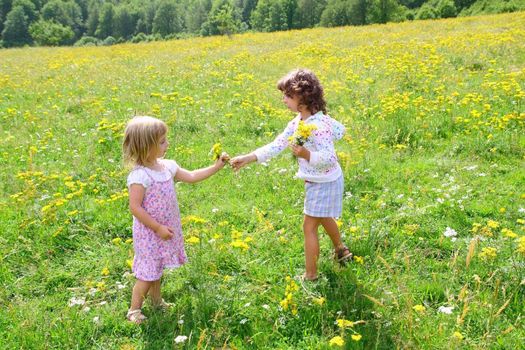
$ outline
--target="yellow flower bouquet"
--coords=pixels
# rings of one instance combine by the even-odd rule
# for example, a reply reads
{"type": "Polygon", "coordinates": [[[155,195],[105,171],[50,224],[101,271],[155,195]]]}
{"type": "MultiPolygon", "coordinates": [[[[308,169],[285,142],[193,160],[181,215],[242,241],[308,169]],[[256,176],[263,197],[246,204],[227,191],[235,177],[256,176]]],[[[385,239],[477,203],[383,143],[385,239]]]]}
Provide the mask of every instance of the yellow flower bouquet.
{"type": "Polygon", "coordinates": [[[289,138],[289,142],[296,145],[303,146],[307,141],[313,131],[317,129],[317,126],[312,124],[306,124],[301,120],[294,134],[290,137],[289,138]]]}

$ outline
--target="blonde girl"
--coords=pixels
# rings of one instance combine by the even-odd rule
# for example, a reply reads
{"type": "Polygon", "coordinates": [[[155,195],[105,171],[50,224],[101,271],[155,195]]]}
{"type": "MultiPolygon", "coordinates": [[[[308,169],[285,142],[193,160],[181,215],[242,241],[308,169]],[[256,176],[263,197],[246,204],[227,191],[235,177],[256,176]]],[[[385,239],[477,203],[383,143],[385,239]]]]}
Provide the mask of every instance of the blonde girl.
{"type": "Polygon", "coordinates": [[[126,317],[129,321],[138,324],[146,319],[141,310],[144,299],[149,294],[154,307],[165,308],[169,306],[161,297],[161,277],[165,268],[176,268],[186,263],[187,259],[184,248],[179,208],[174,184],[174,180],[190,183],[194,183],[204,180],[223,168],[228,157],[224,154],[211,166],[197,170],[189,171],[181,167],[173,160],[163,159],[169,144],[167,138],[167,125],[161,120],[147,116],[138,116],[131,119],[126,126],[123,145],[124,160],[133,166],[126,180],[129,192],[129,207],[133,217],[133,236],[134,258],[132,270],[136,278],[132,293],[131,305],[126,317]]]}

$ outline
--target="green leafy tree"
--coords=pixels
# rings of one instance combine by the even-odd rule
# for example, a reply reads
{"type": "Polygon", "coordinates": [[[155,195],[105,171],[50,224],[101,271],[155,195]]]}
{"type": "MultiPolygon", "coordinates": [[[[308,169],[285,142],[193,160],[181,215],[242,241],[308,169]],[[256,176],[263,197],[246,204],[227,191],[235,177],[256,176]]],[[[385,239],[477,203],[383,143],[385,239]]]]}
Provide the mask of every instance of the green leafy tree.
{"type": "Polygon", "coordinates": [[[98,26],[99,22],[99,9],[97,6],[94,6],[90,7],[85,25],[86,27],[86,31],[87,35],[92,37],[94,36],[98,26]]]}
{"type": "Polygon", "coordinates": [[[85,30],[83,22],[81,9],[74,1],[70,0],[66,1],[56,0],[51,0],[42,7],[41,14],[42,19],[59,23],[66,27],[70,27],[74,32],[77,38],[81,36],[85,30]]]}
{"type": "Polygon", "coordinates": [[[235,0],[234,5],[237,9],[238,7],[241,17],[241,21],[245,23],[251,28],[251,17],[252,13],[255,9],[259,1],[255,0],[235,0]]]}
{"type": "Polygon", "coordinates": [[[54,46],[72,44],[72,41],[75,35],[72,29],[56,22],[43,20],[40,20],[30,25],[29,32],[34,41],[39,45],[50,46],[54,46]]]}
{"type": "Polygon", "coordinates": [[[297,0],[282,0],[282,2],[283,10],[286,16],[287,28],[290,29],[294,28],[294,19],[296,15],[297,7],[297,0]]]}
{"type": "Polygon", "coordinates": [[[445,18],[456,17],[457,15],[457,9],[453,1],[451,0],[442,0],[438,3],[438,7],[437,10],[441,18],[445,18]]]}
{"type": "Polygon", "coordinates": [[[400,4],[395,0],[372,0],[370,8],[370,23],[384,23],[403,20],[406,18],[406,7],[400,4]]]}
{"type": "Polygon", "coordinates": [[[254,29],[267,32],[289,29],[288,28],[287,18],[280,0],[259,0],[256,8],[252,13],[251,22],[254,29]]]}
{"type": "Polygon", "coordinates": [[[27,18],[29,24],[35,21],[38,17],[38,15],[35,4],[29,0],[14,0],[12,4],[13,7],[22,7],[27,18]]]}
{"type": "Polygon", "coordinates": [[[99,17],[99,22],[95,34],[96,38],[104,39],[112,35],[113,31],[113,22],[115,14],[114,8],[111,3],[106,3],[102,6],[99,17]]]}
{"type": "Polygon", "coordinates": [[[169,34],[178,33],[182,31],[183,20],[181,14],[182,12],[178,5],[174,2],[169,0],[163,0],[159,5],[156,12],[155,17],[153,21],[153,33],[157,33],[164,37],[168,36],[169,34]]]}
{"type": "Polygon", "coordinates": [[[28,20],[22,7],[17,6],[13,8],[7,15],[2,34],[4,46],[9,47],[22,46],[31,43],[31,38],[29,33],[29,29],[28,20]]]}
{"type": "Polygon", "coordinates": [[[321,16],[323,11],[326,6],[326,0],[298,0],[296,12],[294,18],[295,26],[293,27],[300,28],[308,28],[316,26],[320,22],[321,16]]]}
{"type": "Polygon", "coordinates": [[[423,20],[439,18],[439,15],[436,9],[431,5],[427,3],[420,8],[416,14],[416,19],[423,20]]]}
{"type": "Polygon", "coordinates": [[[326,27],[341,26],[353,24],[352,21],[352,12],[354,5],[355,1],[351,0],[329,0],[321,16],[320,25],[326,27]]]}
{"type": "Polygon", "coordinates": [[[131,37],[134,33],[135,28],[135,24],[129,10],[126,5],[120,5],[115,12],[113,32],[113,36],[118,39],[121,38],[127,39],[131,37]]]}
{"type": "Polygon", "coordinates": [[[203,25],[201,29],[201,35],[221,35],[225,34],[229,35],[238,31],[241,26],[240,15],[236,13],[233,6],[229,0],[215,0],[213,4],[207,20],[203,25]]]}
{"type": "Polygon", "coordinates": [[[4,23],[6,19],[7,14],[11,11],[12,7],[12,0],[0,0],[0,33],[3,31],[4,27],[4,23]]]}
{"type": "Polygon", "coordinates": [[[212,0],[198,0],[190,3],[188,11],[186,11],[185,18],[186,28],[188,32],[193,33],[199,33],[203,24],[206,22],[209,13],[212,7],[212,0]]]}

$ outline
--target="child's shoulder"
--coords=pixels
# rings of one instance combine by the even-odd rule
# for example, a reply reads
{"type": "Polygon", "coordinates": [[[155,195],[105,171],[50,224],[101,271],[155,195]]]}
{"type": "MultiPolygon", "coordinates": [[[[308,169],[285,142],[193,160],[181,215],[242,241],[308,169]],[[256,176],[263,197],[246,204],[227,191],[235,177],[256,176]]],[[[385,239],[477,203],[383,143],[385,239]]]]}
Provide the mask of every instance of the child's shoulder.
{"type": "Polygon", "coordinates": [[[176,175],[175,174],[179,168],[179,167],[178,163],[174,160],[170,159],[159,159],[158,161],[162,164],[169,170],[172,175],[176,175]]]}

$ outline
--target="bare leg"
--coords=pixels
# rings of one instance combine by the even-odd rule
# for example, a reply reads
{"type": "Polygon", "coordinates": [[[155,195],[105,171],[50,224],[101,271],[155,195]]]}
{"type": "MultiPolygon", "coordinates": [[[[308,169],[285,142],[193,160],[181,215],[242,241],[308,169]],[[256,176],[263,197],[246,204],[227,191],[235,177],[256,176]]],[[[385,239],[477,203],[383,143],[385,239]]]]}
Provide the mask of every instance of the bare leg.
{"type": "Polygon", "coordinates": [[[152,282],[139,280],[138,280],[138,278],[133,288],[132,295],[132,297],[130,309],[131,310],[141,309],[142,307],[143,302],[149,290],[152,285],[152,282]]]}
{"type": "Polygon", "coordinates": [[[305,241],[304,243],[305,257],[305,265],[306,269],[305,278],[308,279],[317,279],[317,263],[320,253],[318,233],[318,227],[320,223],[319,219],[311,216],[306,215],[304,216],[303,229],[305,241]]]}
{"type": "Polygon", "coordinates": [[[327,233],[331,240],[336,251],[342,249],[344,245],[341,239],[341,237],[339,229],[335,220],[336,219],[330,218],[321,218],[320,221],[321,224],[327,233]]]}
{"type": "Polygon", "coordinates": [[[161,304],[162,302],[161,292],[160,288],[161,284],[161,280],[160,279],[156,281],[153,281],[151,287],[149,291],[149,295],[151,299],[153,305],[157,306],[161,304]]]}

